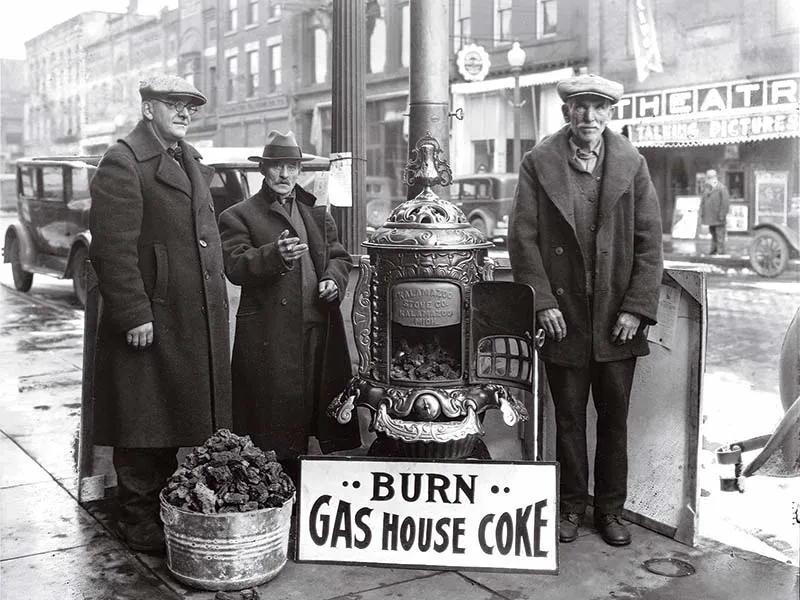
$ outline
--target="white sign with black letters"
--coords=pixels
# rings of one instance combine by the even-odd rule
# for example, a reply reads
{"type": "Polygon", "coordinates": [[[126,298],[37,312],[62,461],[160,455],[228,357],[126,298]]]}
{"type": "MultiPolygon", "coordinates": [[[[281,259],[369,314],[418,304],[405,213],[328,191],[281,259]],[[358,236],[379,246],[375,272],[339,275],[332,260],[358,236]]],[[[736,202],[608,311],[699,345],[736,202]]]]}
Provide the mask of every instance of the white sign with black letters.
{"type": "Polygon", "coordinates": [[[302,457],[298,517],[297,561],[306,561],[444,568],[460,568],[547,573],[558,573],[557,464],[538,462],[441,461],[329,457],[302,457]]]}

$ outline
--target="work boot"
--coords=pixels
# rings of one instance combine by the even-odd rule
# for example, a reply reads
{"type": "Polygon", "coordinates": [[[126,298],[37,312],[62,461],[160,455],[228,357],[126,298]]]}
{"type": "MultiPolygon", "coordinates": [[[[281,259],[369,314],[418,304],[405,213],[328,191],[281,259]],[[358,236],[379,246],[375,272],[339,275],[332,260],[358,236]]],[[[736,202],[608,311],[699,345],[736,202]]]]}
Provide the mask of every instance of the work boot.
{"type": "Polygon", "coordinates": [[[121,521],[117,521],[117,531],[120,536],[126,545],[133,551],[156,555],[165,553],[165,537],[162,529],[159,524],[152,520],[143,520],[143,521],[132,523],[121,521]]]}
{"type": "Polygon", "coordinates": [[[631,540],[631,535],[627,528],[622,522],[619,516],[615,514],[596,513],[594,519],[595,525],[603,540],[608,544],[614,546],[622,546],[630,544],[631,540]]]}
{"type": "Polygon", "coordinates": [[[577,513],[563,513],[560,515],[559,532],[559,540],[563,543],[569,543],[575,541],[578,536],[579,526],[582,520],[582,515],[577,513]]]}

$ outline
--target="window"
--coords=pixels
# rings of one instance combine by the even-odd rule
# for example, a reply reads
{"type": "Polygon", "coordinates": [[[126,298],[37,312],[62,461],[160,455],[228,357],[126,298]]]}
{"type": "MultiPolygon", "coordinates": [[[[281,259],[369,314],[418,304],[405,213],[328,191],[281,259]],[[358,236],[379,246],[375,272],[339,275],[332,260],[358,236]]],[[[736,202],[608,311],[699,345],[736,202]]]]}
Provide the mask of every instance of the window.
{"type": "Polygon", "coordinates": [[[268,18],[271,20],[275,19],[279,19],[281,15],[281,6],[279,0],[269,0],[269,14],[268,18]]]}
{"type": "Polygon", "coordinates": [[[247,6],[246,23],[248,25],[253,25],[258,23],[258,16],[259,0],[248,0],[247,6]]]}
{"type": "Polygon", "coordinates": [[[320,27],[314,28],[314,48],[313,83],[321,83],[326,82],[328,66],[328,43],[326,30],[320,27]]]}
{"type": "Polygon", "coordinates": [[[213,16],[207,20],[205,24],[205,28],[206,36],[205,44],[206,48],[215,46],[217,42],[216,35],[217,37],[217,24],[216,20],[213,16]]]}
{"type": "Polygon", "coordinates": [[[227,102],[235,99],[235,82],[237,74],[237,62],[238,56],[234,55],[227,58],[226,61],[227,66],[226,97],[227,102]]]}
{"type": "Polygon", "coordinates": [[[276,90],[281,85],[282,81],[281,60],[282,62],[281,45],[277,44],[269,47],[269,52],[270,60],[271,82],[271,86],[272,90],[276,90]]]}
{"type": "Polygon", "coordinates": [[[557,33],[557,0],[537,0],[537,38],[542,38],[552,36],[557,33]]]}
{"type": "Polygon", "coordinates": [[[457,51],[470,42],[471,32],[471,0],[454,0],[454,51],[457,51]]]}
{"type": "Polygon", "coordinates": [[[29,166],[19,167],[19,189],[21,194],[26,197],[31,198],[36,197],[36,169],[29,166]]]}
{"type": "Polygon", "coordinates": [[[64,188],[62,167],[57,167],[42,167],[42,198],[61,200],[63,199],[63,188],[64,188]]]}
{"type": "Polygon", "coordinates": [[[256,95],[259,85],[259,54],[258,50],[247,52],[247,77],[246,82],[247,92],[246,96],[251,97],[256,95]]]}
{"type": "Polygon", "coordinates": [[[784,32],[796,29],[800,26],[800,21],[796,7],[795,0],[775,0],[775,11],[774,20],[776,32],[784,32]]]}
{"type": "Polygon", "coordinates": [[[238,26],[238,0],[228,0],[228,6],[226,26],[227,26],[227,31],[235,31],[238,26]]]}
{"type": "Polygon", "coordinates": [[[367,63],[370,73],[380,73],[384,71],[386,60],[386,47],[387,41],[385,20],[383,17],[383,8],[378,2],[367,4],[370,7],[367,18],[367,26],[368,46],[367,44],[368,58],[367,63]]]}
{"type": "Polygon", "coordinates": [[[208,78],[207,87],[210,91],[210,94],[208,96],[208,108],[211,109],[215,106],[217,93],[217,69],[215,65],[211,65],[208,69],[208,78]]]}
{"type": "Polygon", "coordinates": [[[494,45],[508,44],[511,40],[511,21],[512,15],[511,10],[512,0],[494,0],[494,45]]]}
{"type": "Polygon", "coordinates": [[[401,67],[408,68],[410,64],[410,8],[408,2],[401,7],[401,67]]]}

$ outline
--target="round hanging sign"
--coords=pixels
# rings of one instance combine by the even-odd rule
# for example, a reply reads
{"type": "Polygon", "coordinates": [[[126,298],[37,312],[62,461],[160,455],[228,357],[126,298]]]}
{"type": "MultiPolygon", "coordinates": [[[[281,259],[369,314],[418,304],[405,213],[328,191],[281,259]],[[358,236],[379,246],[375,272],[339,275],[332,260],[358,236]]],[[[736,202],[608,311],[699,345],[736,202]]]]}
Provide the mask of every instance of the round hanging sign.
{"type": "Polygon", "coordinates": [[[459,72],[466,81],[481,81],[485,78],[489,71],[490,65],[490,59],[489,55],[483,47],[475,44],[468,44],[461,48],[457,54],[457,64],[459,72]]]}

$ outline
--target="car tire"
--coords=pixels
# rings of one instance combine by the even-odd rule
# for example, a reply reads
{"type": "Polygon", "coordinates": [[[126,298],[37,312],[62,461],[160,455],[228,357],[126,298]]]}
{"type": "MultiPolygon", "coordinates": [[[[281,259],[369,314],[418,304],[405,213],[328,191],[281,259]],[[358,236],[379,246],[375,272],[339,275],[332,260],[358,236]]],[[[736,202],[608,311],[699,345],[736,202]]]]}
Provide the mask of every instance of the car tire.
{"type": "Polygon", "coordinates": [[[771,278],[780,275],[788,264],[790,248],[787,241],[781,234],[771,229],[762,229],[757,232],[750,246],[750,265],[758,275],[771,278]]]}
{"type": "Polygon", "coordinates": [[[85,263],[88,257],[88,249],[84,246],[78,246],[73,253],[71,270],[73,289],[76,297],[82,308],[85,309],[88,291],[88,282],[86,274],[86,268],[85,263]]]}
{"type": "Polygon", "coordinates": [[[20,252],[20,246],[19,241],[16,237],[12,237],[9,243],[9,255],[12,268],[13,281],[15,289],[23,292],[27,292],[31,289],[33,280],[33,273],[26,271],[22,266],[19,258],[20,252]]]}
{"type": "Polygon", "coordinates": [[[470,225],[481,232],[486,238],[489,234],[487,220],[479,216],[475,216],[470,219],[470,225]]]}

